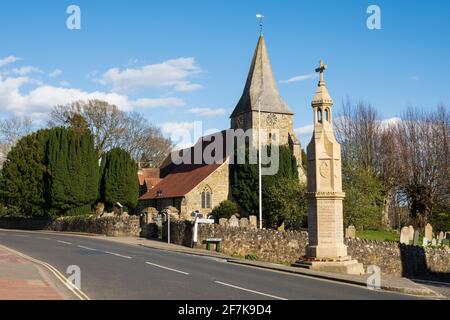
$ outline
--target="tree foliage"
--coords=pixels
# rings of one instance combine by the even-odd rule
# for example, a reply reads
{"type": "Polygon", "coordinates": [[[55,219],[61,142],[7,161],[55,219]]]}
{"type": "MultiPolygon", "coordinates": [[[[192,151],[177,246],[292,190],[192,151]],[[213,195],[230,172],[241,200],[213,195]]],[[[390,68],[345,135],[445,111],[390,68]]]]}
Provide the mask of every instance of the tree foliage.
{"type": "Polygon", "coordinates": [[[51,113],[51,119],[48,124],[51,127],[60,127],[58,126],[70,127],[77,131],[86,131],[87,129],[92,133],[99,158],[102,158],[105,153],[115,148],[121,148],[130,153],[134,160],[141,163],[145,167],[158,167],[170,152],[172,145],[171,141],[165,138],[159,128],[153,125],[139,113],[129,113],[122,111],[116,106],[103,101],[95,100],[91,100],[86,102],[79,101],[66,105],[60,105],[55,107],[51,113]]]}
{"type": "Polygon", "coordinates": [[[237,204],[233,201],[227,200],[225,200],[213,209],[212,214],[214,216],[218,218],[224,218],[228,219],[233,215],[238,213],[239,211],[237,204]]]}
{"type": "MultiPolygon", "coordinates": [[[[279,158],[278,156],[279,170],[275,175],[271,175],[263,176],[262,182],[263,204],[264,217],[271,226],[282,223],[282,220],[296,215],[301,219],[304,213],[300,208],[296,214],[293,212],[292,207],[284,207],[289,211],[285,213],[276,212],[276,207],[280,208],[289,201],[289,197],[296,193],[297,188],[292,188],[294,182],[299,185],[299,181],[296,158],[288,147],[282,146],[279,149],[279,158]],[[283,187],[289,194],[281,194],[274,189],[283,187]],[[281,197],[279,202],[274,198],[281,197]]],[[[231,180],[231,190],[233,197],[241,208],[246,212],[250,214],[257,215],[259,210],[259,191],[258,164],[250,164],[249,159],[249,155],[251,150],[247,148],[245,164],[235,164],[231,165],[230,182],[231,180]]],[[[271,148],[268,148],[268,155],[271,156],[271,148]]]]}
{"type": "Polygon", "coordinates": [[[47,194],[49,206],[54,214],[64,214],[79,213],[80,209],[85,210],[91,206],[98,197],[98,181],[99,177],[98,160],[94,145],[93,138],[89,132],[78,133],[71,129],[59,128],[52,128],[49,133],[48,147],[46,156],[47,168],[47,177],[46,181],[48,192],[47,194]]]}
{"type": "Polygon", "coordinates": [[[109,208],[118,202],[129,208],[136,208],[139,192],[139,186],[137,176],[137,169],[135,161],[131,157],[128,152],[119,148],[115,148],[106,153],[101,165],[102,171],[102,175],[100,187],[101,200],[106,203],[109,208]]]}
{"type": "Polygon", "coordinates": [[[44,195],[45,188],[44,181],[46,172],[45,157],[46,147],[48,139],[48,130],[41,130],[19,140],[17,144],[11,149],[3,166],[0,179],[0,195],[2,203],[9,207],[13,206],[18,208],[24,214],[28,216],[37,216],[44,215],[47,207],[44,195]]]}

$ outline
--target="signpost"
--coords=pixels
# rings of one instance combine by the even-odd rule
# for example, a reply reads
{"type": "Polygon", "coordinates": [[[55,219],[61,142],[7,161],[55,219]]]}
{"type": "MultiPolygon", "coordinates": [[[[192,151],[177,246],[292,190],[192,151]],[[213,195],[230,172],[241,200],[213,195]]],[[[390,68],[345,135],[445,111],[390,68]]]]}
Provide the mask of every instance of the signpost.
{"type": "Polygon", "coordinates": [[[194,224],[193,236],[192,243],[192,248],[194,248],[196,246],[198,237],[198,224],[214,224],[216,220],[212,219],[208,219],[200,218],[197,216],[196,216],[194,224]]]}

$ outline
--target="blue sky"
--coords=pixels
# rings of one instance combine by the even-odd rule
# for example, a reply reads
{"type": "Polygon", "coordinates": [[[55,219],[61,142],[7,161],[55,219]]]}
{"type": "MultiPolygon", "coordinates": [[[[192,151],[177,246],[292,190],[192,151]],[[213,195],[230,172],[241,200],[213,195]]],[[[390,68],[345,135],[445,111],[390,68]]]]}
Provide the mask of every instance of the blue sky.
{"type": "Polygon", "coordinates": [[[347,1],[235,0],[218,1],[208,0],[116,0],[28,1],[18,0],[0,3],[0,116],[27,115],[42,121],[53,105],[80,98],[103,98],[115,103],[125,110],[139,111],[169,134],[173,128],[190,126],[193,121],[203,121],[203,128],[228,129],[230,115],[241,95],[259,32],[255,13],[265,14],[265,36],[273,68],[281,94],[295,112],[295,124],[304,145],[309,139],[309,126],[312,116],[310,105],[317,83],[317,77],[285,84],[288,79],[311,74],[321,58],[330,66],[325,77],[338,113],[346,96],[355,101],[362,100],[372,103],[385,119],[396,117],[408,106],[435,108],[440,102],[450,106],[450,2],[445,0],[347,1]],[[366,27],[367,7],[373,3],[381,8],[382,30],[370,30],[366,27]],[[68,30],[66,9],[73,3],[81,8],[81,30],[68,30]]]}

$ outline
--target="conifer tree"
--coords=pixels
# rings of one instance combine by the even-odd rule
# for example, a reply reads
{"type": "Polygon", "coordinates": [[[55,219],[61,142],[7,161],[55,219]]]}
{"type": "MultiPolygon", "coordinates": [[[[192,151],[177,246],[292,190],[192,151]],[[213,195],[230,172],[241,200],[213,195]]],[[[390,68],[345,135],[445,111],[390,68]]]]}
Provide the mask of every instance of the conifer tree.
{"type": "Polygon", "coordinates": [[[139,186],[137,176],[137,170],[135,161],[131,157],[129,153],[119,147],[107,152],[102,161],[101,167],[103,171],[101,181],[100,192],[102,201],[110,208],[116,203],[118,202],[130,209],[131,209],[136,207],[139,193],[139,186]]]}

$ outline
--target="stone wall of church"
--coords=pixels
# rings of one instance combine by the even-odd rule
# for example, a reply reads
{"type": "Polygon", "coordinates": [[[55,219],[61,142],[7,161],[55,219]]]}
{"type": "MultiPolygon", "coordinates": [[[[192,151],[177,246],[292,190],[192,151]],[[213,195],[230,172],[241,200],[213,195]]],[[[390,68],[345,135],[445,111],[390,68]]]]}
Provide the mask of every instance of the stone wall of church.
{"type": "MultiPolygon", "coordinates": [[[[293,120],[291,115],[274,114],[270,113],[262,112],[261,115],[261,128],[267,131],[266,132],[267,136],[262,138],[264,143],[268,143],[270,140],[269,134],[271,134],[270,130],[274,130],[278,131],[277,133],[280,145],[289,145],[289,135],[293,133],[293,120]],[[272,120],[277,119],[274,121],[272,120]]],[[[254,137],[255,145],[258,145],[258,127],[259,119],[258,112],[254,111],[252,113],[252,122],[251,127],[254,131],[254,137]]]]}
{"type": "Polygon", "coordinates": [[[181,216],[189,216],[191,212],[198,210],[202,214],[206,216],[211,214],[213,208],[217,206],[222,202],[229,199],[230,190],[229,189],[229,167],[228,163],[224,163],[215,171],[190,192],[185,197],[185,201],[182,203],[181,216]],[[202,202],[201,195],[204,190],[210,190],[212,195],[211,200],[211,208],[202,209],[202,202]]]}

